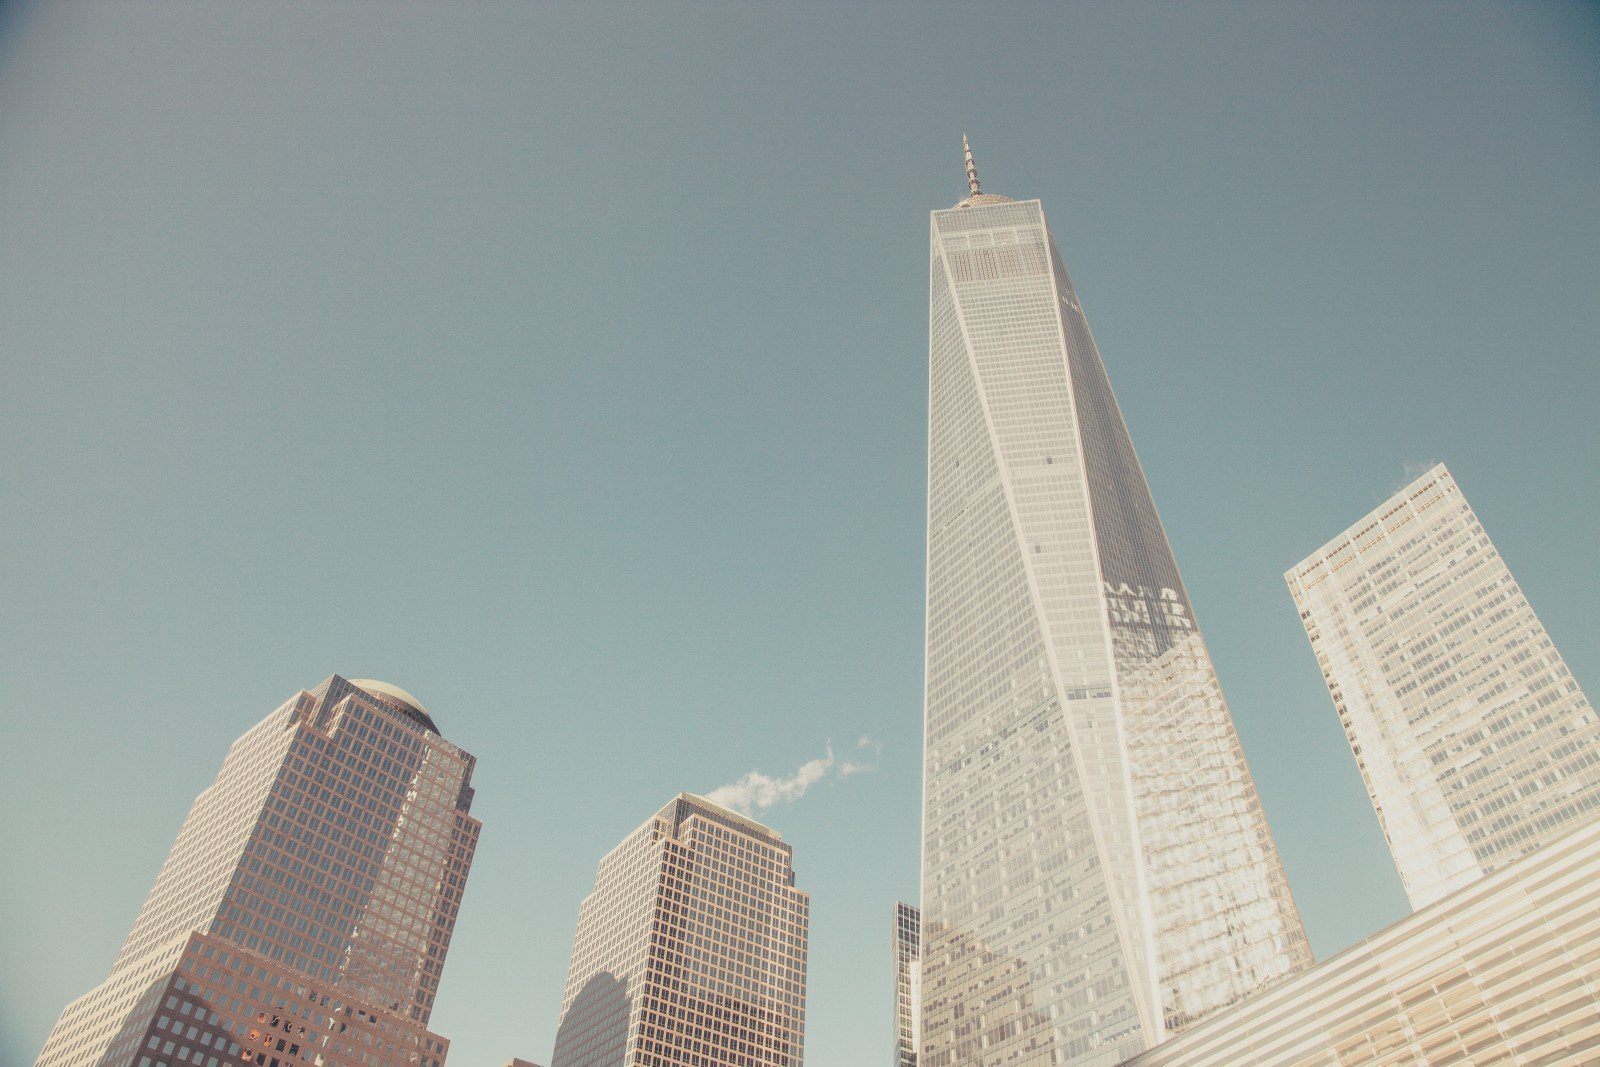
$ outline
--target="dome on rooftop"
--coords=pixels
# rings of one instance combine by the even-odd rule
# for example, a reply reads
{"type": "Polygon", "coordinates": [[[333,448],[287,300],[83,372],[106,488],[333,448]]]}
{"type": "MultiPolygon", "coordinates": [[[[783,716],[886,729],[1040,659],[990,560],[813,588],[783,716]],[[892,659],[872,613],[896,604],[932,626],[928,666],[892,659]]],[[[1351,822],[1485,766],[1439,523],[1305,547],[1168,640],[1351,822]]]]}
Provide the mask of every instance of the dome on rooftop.
{"type": "Polygon", "coordinates": [[[350,684],[388,705],[397,709],[435,734],[439,732],[431,717],[418,700],[404,689],[389,683],[373,679],[351,679],[350,684]]]}
{"type": "Polygon", "coordinates": [[[1013,202],[1010,198],[999,194],[979,193],[968,197],[959,202],[956,207],[961,208],[1009,203],[1013,202]]]}

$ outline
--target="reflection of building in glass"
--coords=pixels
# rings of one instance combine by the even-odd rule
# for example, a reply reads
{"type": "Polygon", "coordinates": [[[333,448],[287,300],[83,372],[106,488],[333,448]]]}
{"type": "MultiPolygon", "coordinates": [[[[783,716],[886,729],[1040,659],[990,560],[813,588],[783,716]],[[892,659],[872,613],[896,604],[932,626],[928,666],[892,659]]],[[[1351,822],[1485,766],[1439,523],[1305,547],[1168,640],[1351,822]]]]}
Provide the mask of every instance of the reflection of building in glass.
{"type": "Polygon", "coordinates": [[[1227,708],[1106,374],[1038,201],[1016,202],[980,191],[969,159],[969,198],[931,216],[930,376],[921,1067],[1013,1065],[1046,1026],[1058,1063],[1114,1063],[1181,1027],[1309,965],[1309,949],[1227,708]],[[1027,995],[978,1000],[977,992],[1010,984],[1027,995]]]}
{"type": "Polygon", "coordinates": [[[551,1067],[801,1067],[803,1052],[809,898],[795,887],[791,848],[771,829],[687,792],[676,798],[600,861],[595,888],[581,907],[551,1067]]]}
{"type": "Polygon", "coordinates": [[[917,1053],[920,1022],[920,915],[918,909],[902,902],[896,902],[891,954],[894,966],[894,1067],[917,1067],[917,1053]]]}
{"type": "Polygon", "coordinates": [[[1414,907],[1421,908],[1600,815],[1600,721],[1447,470],[1439,464],[1285,575],[1414,907]]]}
{"type": "Polygon", "coordinates": [[[1307,971],[1197,1025],[1131,1061],[1128,1067],[1291,1067],[1391,1064],[1592,1064],[1600,1062],[1600,923],[1595,921],[1594,886],[1600,883],[1600,823],[1590,823],[1411,916],[1307,971]]]}
{"type": "MultiPolygon", "coordinates": [[[[954,1057],[943,1061],[956,1064],[993,1062],[983,1056],[988,1045],[1004,1042],[1010,1062],[1030,1065],[1061,1064],[1063,1047],[1027,961],[998,952],[961,930],[930,930],[929,945],[938,945],[940,986],[930,992],[925,985],[922,1012],[951,1020],[959,1043],[954,1057]]],[[[933,1062],[919,1047],[919,1063],[933,1062]]]]}
{"type": "Polygon", "coordinates": [[[264,1065],[443,1064],[449,1042],[426,1029],[481,826],[469,815],[474,758],[441,737],[426,710],[404,691],[385,683],[333,677],[284,704],[234,742],[215,782],[198,796],[106,981],[68,1006],[40,1054],[37,1067],[255,1064],[264,1065]]]}

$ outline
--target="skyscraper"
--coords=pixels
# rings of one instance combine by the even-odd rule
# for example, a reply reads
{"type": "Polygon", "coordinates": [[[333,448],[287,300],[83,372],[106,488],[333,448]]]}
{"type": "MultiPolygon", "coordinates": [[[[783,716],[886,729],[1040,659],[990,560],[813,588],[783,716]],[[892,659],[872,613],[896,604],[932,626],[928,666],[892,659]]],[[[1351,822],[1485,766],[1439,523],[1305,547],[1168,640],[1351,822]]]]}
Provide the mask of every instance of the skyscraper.
{"type": "Polygon", "coordinates": [[[1600,815],[1600,722],[1447,469],[1438,464],[1285,575],[1414,908],[1421,908],[1600,815]]]}
{"type": "Polygon", "coordinates": [[[1307,966],[1309,949],[1217,679],[1096,347],[1038,200],[1017,202],[982,192],[968,151],[969,197],[931,217],[929,431],[922,956],[922,1066],[959,1067],[1032,1063],[1112,1064],[1162,1039],[1165,1034],[1307,966]]]}
{"type": "Polygon", "coordinates": [[[902,902],[896,902],[891,944],[894,973],[894,1018],[895,1022],[893,1067],[917,1067],[920,1018],[920,914],[917,908],[902,902]]]}
{"type": "Polygon", "coordinates": [[[234,742],[214,783],[198,796],[106,981],[66,1007],[37,1061],[38,1067],[255,1064],[271,1067],[299,1065],[443,1064],[449,1042],[426,1029],[481,824],[469,814],[474,758],[441,737],[431,717],[414,698],[388,683],[334,677],[286,702],[234,742]]]}
{"type": "Polygon", "coordinates": [[[791,848],[774,831],[698,796],[684,792],[600,860],[595,888],[581,906],[551,1067],[800,1067],[803,1055],[809,898],[795,887],[791,848]]]}

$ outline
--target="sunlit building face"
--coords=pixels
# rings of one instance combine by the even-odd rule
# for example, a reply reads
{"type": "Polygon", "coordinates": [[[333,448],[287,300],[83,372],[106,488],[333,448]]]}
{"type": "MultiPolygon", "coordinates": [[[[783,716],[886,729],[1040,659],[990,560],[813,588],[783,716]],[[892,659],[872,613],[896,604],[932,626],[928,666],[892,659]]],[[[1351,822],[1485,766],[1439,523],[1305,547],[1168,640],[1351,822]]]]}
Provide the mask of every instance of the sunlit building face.
{"type": "Polygon", "coordinates": [[[1600,721],[1449,472],[1439,464],[1408,485],[1285,575],[1414,908],[1422,908],[1600,816],[1600,721]]]}
{"type": "Polygon", "coordinates": [[[551,1067],[800,1067],[803,1059],[809,897],[795,887],[791,848],[769,829],[694,794],[681,794],[600,861],[595,888],[581,907],[551,1067]]]}
{"type": "Polygon", "coordinates": [[[1600,922],[1595,922],[1594,887],[1600,883],[1600,822],[1591,821],[1304,972],[1197,1025],[1129,1062],[1125,1067],[1381,1067],[1404,1065],[1592,1065],[1600,1062],[1600,922]]]}
{"type": "Polygon", "coordinates": [[[929,430],[922,959],[922,1067],[982,1067],[1027,1063],[1112,1064],[1310,964],[1309,948],[1212,664],[1093,339],[1040,204],[981,193],[969,160],[971,197],[930,219],[929,430]]]}
{"type": "Polygon", "coordinates": [[[41,1053],[37,1067],[260,1064],[266,1067],[297,1065],[443,1064],[449,1042],[426,1029],[481,826],[470,814],[473,757],[441,737],[428,712],[404,691],[386,683],[333,677],[284,704],[234,742],[215,782],[197,798],[106,981],[67,1007],[41,1053]]]}

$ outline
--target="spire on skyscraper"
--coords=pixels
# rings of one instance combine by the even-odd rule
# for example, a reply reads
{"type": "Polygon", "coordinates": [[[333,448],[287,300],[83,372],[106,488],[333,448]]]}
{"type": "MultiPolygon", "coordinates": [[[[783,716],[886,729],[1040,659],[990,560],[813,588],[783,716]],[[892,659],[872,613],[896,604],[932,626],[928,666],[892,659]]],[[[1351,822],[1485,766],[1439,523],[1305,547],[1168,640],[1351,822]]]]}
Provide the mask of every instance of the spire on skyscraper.
{"type": "Polygon", "coordinates": [[[963,133],[963,147],[969,191],[969,195],[956,206],[963,207],[991,204],[1011,203],[1010,198],[993,194],[985,194],[980,191],[980,184],[974,159],[967,135],[963,133]]]}

